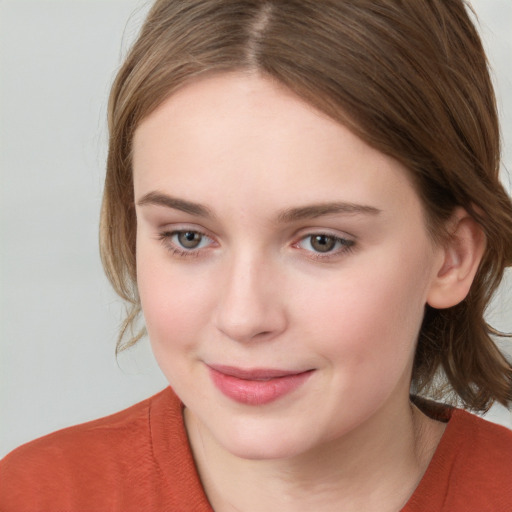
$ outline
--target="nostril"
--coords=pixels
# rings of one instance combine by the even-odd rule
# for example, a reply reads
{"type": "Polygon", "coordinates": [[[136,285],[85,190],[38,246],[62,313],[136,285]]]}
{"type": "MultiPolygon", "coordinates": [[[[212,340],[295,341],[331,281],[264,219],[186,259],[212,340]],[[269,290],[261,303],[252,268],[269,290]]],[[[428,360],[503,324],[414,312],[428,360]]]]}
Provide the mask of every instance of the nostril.
{"type": "Polygon", "coordinates": [[[263,331],[261,332],[256,334],[254,337],[266,337],[270,335],[271,335],[271,331],[263,331]]]}

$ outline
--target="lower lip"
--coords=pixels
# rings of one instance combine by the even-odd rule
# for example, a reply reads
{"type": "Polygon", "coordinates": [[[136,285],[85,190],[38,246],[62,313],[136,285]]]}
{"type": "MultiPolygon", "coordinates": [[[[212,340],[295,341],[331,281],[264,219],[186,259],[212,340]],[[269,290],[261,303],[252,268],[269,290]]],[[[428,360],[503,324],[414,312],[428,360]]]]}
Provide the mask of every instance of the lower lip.
{"type": "Polygon", "coordinates": [[[303,384],[310,376],[313,371],[310,371],[262,380],[254,380],[244,379],[225,374],[210,367],[209,369],[212,380],[214,384],[224,395],[237,402],[248,405],[263,405],[277,400],[293,391],[303,384]]]}

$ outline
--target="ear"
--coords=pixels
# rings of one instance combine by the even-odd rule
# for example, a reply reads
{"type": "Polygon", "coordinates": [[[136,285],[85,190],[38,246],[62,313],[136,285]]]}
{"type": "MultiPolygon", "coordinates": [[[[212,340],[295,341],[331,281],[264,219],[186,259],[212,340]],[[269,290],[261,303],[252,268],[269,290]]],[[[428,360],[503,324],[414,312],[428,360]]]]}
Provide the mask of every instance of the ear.
{"type": "Polygon", "coordinates": [[[432,308],[442,309],[451,307],[461,302],[467,296],[484,253],[486,243],[486,239],[480,225],[462,208],[457,208],[448,225],[449,239],[439,248],[440,254],[440,261],[437,273],[431,285],[427,298],[427,302],[432,308]]]}

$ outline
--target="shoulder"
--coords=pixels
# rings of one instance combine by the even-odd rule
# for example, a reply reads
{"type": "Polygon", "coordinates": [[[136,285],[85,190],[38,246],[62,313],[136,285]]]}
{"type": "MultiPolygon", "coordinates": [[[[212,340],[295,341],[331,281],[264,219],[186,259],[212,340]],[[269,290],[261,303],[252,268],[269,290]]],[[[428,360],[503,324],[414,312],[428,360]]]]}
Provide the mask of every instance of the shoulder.
{"type": "Polygon", "coordinates": [[[2,462],[2,469],[7,466],[27,457],[34,461],[39,459],[46,462],[49,458],[53,459],[77,454],[88,456],[91,452],[107,443],[111,449],[121,448],[127,437],[133,437],[147,425],[149,408],[153,397],[114,414],[92,421],[66,428],[47,435],[25,444],[11,452],[2,462]]]}
{"type": "Polygon", "coordinates": [[[433,506],[432,510],[455,512],[477,511],[482,512],[504,512],[512,509],[512,431],[502,426],[492,423],[466,411],[456,409],[451,412],[447,427],[427,470],[416,491],[404,511],[410,512],[424,510],[426,506],[433,506]]]}
{"type": "Polygon", "coordinates": [[[465,411],[456,410],[451,418],[452,430],[448,432],[452,450],[446,447],[446,458],[451,464],[451,485],[447,492],[446,502],[447,510],[474,510],[494,512],[507,511],[512,509],[512,431],[504,427],[485,420],[465,411]],[[477,508],[467,508],[471,506],[477,508]]]}
{"type": "Polygon", "coordinates": [[[490,484],[502,481],[504,476],[512,496],[512,479],[511,475],[512,465],[512,431],[505,427],[492,423],[466,411],[456,410],[452,416],[453,428],[452,436],[460,438],[460,451],[459,455],[465,462],[466,469],[482,480],[488,479],[490,484]]]}
{"type": "MultiPolygon", "coordinates": [[[[119,480],[128,475],[135,477],[142,471],[146,471],[148,466],[147,462],[152,456],[151,432],[153,411],[166,407],[169,401],[177,400],[169,389],[168,389],[125,410],[101,419],[64,429],[21,446],[6,456],[0,463],[0,509],[5,510],[22,510],[13,507],[13,503],[22,503],[30,509],[31,500],[39,506],[46,503],[55,505],[57,498],[66,507],[77,494],[98,493],[98,488],[107,489],[114,494],[119,485],[119,480]]],[[[87,499],[93,499],[91,494],[87,499]]]]}

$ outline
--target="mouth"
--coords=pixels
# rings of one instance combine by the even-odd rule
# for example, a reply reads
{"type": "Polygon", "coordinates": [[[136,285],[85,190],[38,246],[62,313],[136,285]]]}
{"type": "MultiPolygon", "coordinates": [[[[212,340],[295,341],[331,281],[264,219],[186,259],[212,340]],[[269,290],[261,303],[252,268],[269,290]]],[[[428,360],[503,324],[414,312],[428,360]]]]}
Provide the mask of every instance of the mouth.
{"type": "Polygon", "coordinates": [[[305,371],[260,368],[252,369],[245,369],[222,365],[209,365],[208,369],[212,380],[217,389],[229,398],[239,403],[252,406],[263,405],[277,400],[294,391],[304,383],[310,377],[314,370],[310,369],[305,371]]]}

